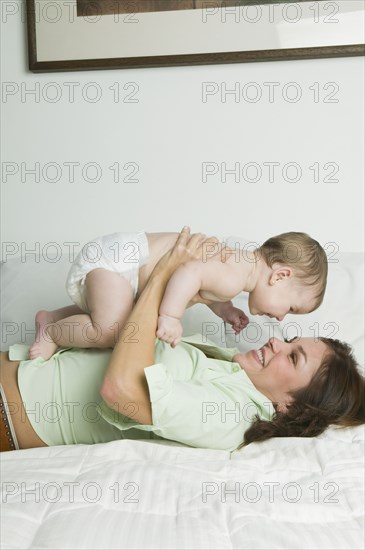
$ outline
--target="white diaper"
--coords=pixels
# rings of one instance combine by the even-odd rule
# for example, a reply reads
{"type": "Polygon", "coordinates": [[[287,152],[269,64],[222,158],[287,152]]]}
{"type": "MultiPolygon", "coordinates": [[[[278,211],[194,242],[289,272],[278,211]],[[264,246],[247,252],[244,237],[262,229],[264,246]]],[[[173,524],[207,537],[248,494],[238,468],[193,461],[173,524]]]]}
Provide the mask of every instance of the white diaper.
{"type": "Polygon", "coordinates": [[[76,305],[78,305],[84,311],[88,312],[85,297],[85,280],[87,273],[97,268],[103,268],[118,273],[127,279],[131,283],[134,293],[135,299],[138,289],[138,280],[139,270],[147,261],[149,257],[148,241],[144,231],[140,231],[135,233],[115,233],[96,238],[86,244],[75,259],[69,272],[66,282],[66,290],[76,305]]]}

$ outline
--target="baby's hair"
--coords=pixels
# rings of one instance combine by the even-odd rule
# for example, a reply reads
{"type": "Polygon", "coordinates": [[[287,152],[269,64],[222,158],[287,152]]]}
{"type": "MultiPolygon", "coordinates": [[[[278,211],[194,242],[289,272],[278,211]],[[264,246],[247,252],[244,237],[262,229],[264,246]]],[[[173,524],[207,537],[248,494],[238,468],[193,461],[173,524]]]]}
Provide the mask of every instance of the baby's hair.
{"type": "Polygon", "coordinates": [[[326,288],[328,269],[327,257],[325,251],[317,241],[311,238],[308,234],[299,232],[288,232],[270,238],[260,247],[256,251],[264,260],[270,268],[276,263],[293,268],[294,275],[300,282],[304,286],[312,287],[314,292],[315,305],[312,311],[320,306],[323,300],[326,288]]]}

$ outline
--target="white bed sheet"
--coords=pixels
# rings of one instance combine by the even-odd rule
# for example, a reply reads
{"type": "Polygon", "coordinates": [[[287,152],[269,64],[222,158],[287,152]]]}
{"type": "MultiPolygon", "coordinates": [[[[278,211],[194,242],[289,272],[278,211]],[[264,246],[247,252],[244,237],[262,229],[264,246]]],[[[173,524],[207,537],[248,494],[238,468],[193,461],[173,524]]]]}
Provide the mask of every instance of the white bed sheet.
{"type": "Polygon", "coordinates": [[[277,438],[233,452],[189,448],[176,443],[125,440],[92,446],[82,445],[46,448],[5,453],[2,458],[2,516],[1,545],[7,549],[205,549],[241,549],[270,550],[288,548],[295,550],[362,549],[364,540],[364,428],[331,429],[318,438],[277,438]]]}

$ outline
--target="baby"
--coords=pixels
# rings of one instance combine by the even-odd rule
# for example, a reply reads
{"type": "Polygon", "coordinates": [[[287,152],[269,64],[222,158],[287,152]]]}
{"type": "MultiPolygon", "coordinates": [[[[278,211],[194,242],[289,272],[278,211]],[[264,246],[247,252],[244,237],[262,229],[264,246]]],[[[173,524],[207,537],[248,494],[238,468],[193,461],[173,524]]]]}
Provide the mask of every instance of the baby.
{"type": "MultiPolygon", "coordinates": [[[[281,321],[287,313],[302,314],[311,312],[321,304],[325,292],[328,266],[325,252],[319,243],[304,233],[290,232],[270,238],[259,248],[251,252],[239,249],[228,248],[222,243],[206,243],[202,259],[189,261],[178,268],[169,280],[160,306],[156,337],[175,347],[182,337],[181,318],[186,308],[196,303],[204,303],[224,321],[232,326],[236,334],[247,326],[249,319],[243,311],[234,307],[231,300],[242,291],[249,292],[249,309],[251,314],[273,317],[281,321]]],[[[103,348],[114,347],[136,300],[143,290],[156,263],[175,243],[179,233],[140,233],[116,233],[98,238],[86,244],[76,258],[68,274],[66,285],[69,294],[75,304],[53,311],[39,311],[36,316],[36,339],[29,352],[30,359],[40,356],[47,360],[60,347],[103,348]]],[[[138,327],[131,326],[127,338],[137,337],[138,327]]]]}

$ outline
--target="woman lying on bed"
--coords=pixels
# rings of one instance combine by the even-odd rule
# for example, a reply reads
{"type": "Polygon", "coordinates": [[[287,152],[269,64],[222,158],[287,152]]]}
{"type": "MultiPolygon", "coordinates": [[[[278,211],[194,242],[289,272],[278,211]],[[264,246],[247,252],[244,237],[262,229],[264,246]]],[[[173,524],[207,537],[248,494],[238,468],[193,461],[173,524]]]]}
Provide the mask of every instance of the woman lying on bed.
{"type": "MultiPolygon", "coordinates": [[[[174,349],[155,337],[159,307],[168,279],[178,266],[189,260],[201,257],[205,237],[200,234],[190,236],[189,230],[183,229],[173,249],[161,258],[133,310],[114,350],[104,349],[61,349],[45,362],[41,357],[30,361],[9,361],[3,353],[1,374],[2,396],[1,410],[2,450],[6,450],[79,443],[90,444],[122,439],[168,439],[197,447],[232,450],[243,444],[283,436],[312,437],[321,433],[331,424],[354,426],[365,422],[365,385],[349,347],[335,340],[303,338],[285,342],[273,338],[260,350],[242,353],[236,348],[220,348],[198,336],[185,338],[174,349]]],[[[16,359],[17,346],[10,348],[10,359],[16,359]]]]}

